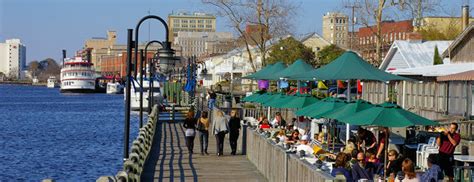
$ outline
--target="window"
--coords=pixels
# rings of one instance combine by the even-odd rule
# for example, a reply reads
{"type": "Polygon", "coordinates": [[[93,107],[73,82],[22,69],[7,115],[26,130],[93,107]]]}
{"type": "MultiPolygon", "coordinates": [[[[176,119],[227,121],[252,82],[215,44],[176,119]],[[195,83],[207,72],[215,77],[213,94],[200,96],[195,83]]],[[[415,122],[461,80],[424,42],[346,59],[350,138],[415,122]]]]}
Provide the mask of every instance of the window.
{"type": "Polygon", "coordinates": [[[174,19],[173,22],[174,23],[179,23],[179,20],[178,19],[174,19]]]}
{"type": "Polygon", "coordinates": [[[188,20],[181,20],[181,23],[183,23],[187,24],[188,22],[188,20]]]}
{"type": "Polygon", "coordinates": [[[204,20],[198,20],[198,23],[202,23],[200,24],[204,23],[204,20]]]}
{"type": "Polygon", "coordinates": [[[196,20],[191,20],[188,22],[192,23],[196,23],[196,20]]]}
{"type": "Polygon", "coordinates": [[[206,25],[206,28],[212,28],[212,25],[206,25]]]}
{"type": "Polygon", "coordinates": [[[212,20],[206,20],[206,23],[211,24],[212,22],[212,20]]]}
{"type": "Polygon", "coordinates": [[[199,24],[198,27],[200,28],[204,28],[204,25],[199,24]]]}

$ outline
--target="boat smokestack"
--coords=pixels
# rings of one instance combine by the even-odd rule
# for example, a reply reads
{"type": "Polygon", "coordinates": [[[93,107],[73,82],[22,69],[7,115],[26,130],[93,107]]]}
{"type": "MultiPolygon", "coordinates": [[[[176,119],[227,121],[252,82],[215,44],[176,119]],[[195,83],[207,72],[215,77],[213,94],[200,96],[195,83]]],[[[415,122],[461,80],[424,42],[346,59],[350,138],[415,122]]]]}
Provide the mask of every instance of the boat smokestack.
{"type": "Polygon", "coordinates": [[[92,58],[91,53],[91,49],[87,49],[87,57],[88,63],[91,63],[92,62],[91,59],[92,58]]]}
{"type": "Polygon", "coordinates": [[[64,67],[64,61],[66,58],[66,51],[64,48],[62,51],[62,64],[64,67]]]}
{"type": "Polygon", "coordinates": [[[464,30],[468,27],[469,23],[470,16],[469,13],[469,6],[470,5],[466,4],[462,6],[462,30],[464,30]]]}

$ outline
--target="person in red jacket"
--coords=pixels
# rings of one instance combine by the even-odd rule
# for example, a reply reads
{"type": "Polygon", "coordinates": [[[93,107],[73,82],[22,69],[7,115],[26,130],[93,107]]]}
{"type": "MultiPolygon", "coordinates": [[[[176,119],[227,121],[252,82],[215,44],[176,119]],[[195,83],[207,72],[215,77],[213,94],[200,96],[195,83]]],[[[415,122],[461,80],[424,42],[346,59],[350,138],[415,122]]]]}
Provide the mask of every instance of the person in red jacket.
{"type": "Polygon", "coordinates": [[[453,155],[456,147],[459,143],[460,141],[460,137],[459,133],[456,132],[458,128],[458,127],[457,123],[451,123],[451,124],[448,131],[445,131],[441,133],[440,137],[437,138],[437,143],[439,147],[439,160],[437,161],[442,161],[440,164],[441,169],[444,171],[445,175],[449,177],[449,181],[452,182],[454,177],[454,170],[453,172],[454,160],[453,155]]]}

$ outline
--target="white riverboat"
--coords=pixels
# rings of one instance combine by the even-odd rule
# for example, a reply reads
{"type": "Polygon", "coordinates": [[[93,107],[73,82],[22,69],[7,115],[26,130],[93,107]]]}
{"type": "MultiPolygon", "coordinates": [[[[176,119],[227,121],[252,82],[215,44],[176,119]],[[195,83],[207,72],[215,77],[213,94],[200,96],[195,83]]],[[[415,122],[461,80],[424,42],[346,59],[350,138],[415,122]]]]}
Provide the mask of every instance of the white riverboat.
{"type": "Polygon", "coordinates": [[[61,70],[61,92],[95,92],[95,81],[96,79],[95,72],[90,62],[82,59],[81,57],[76,57],[73,59],[66,58],[64,61],[64,64],[61,70]]]}
{"type": "Polygon", "coordinates": [[[117,82],[111,82],[107,83],[106,93],[109,94],[122,94],[124,89],[124,86],[117,82]]]}
{"type": "Polygon", "coordinates": [[[60,86],[58,82],[58,81],[55,76],[50,76],[47,80],[47,87],[50,88],[58,88],[60,86]]]}
{"type": "MultiPolygon", "coordinates": [[[[140,89],[139,78],[137,79],[133,79],[131,87],[131,101],[130,99],[131,106],[131,110],[139,110],[140,108],[140,89]]],[[[143,82],[143,105],[142,105],[145,111],[148,107],[148,97],[150,90],[150,82],[148,79],[144,79],[143,82]]],[[[161,98],[160,93],[160,86],[159,82],[155,80],[154,82],[153,80],[153,99],[154,99],[153,103],[156,104],[161,101],[161,103],[163,99],[159,99],[161,98]]],[[[124,94],[124,99],[126,98],[126,94],[124,94]]]]}

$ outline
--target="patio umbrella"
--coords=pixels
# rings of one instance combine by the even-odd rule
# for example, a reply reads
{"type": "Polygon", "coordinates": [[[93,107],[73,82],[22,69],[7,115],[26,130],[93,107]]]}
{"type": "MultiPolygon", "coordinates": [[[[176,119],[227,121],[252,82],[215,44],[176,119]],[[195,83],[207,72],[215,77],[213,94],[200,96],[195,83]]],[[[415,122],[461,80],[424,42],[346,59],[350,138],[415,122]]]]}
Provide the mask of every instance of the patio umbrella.
{"type": "Polygon", "coordinates": [[[292,96],[287,95],[282,93],[278,94],[273,95],[271,99],[266,101],[266,102],[263,103],[264,106],[269,107],[273,107],[273,105],[280,103],[280,102],[285,100],[292,96]]]}
{"type": "Polygon", "coordinates": [[[366,109],[374,107],[374,105],[367,101],[360,99],[358,100],[349,102],[349,103],[344,106],[330,112],[325,113],[321,115],[322,117],[332,119],[336,119],[338,120],[343,117],[348,116],[353,116],[353,115],[366,109]]]}
{"type": "Polygon", "coordinates": [[[254,92],[253,94],[242,99],[242,101],[247,102],[253,102],[253,100],[257,98],[266,92],[262,91],[256,91],[258,92],[254,92]]]}
{"type": "Polygon", "coordinates": [[[298,109],[303,108],[307,106],[311,105],[319,101],[320,100],[310,95],[306,95],[300,94],[302,95],[296,95],[292,97],[290,97],[290,100],[285,100],[280,103],[277,103],[279,104],[273,107],[277,108],[294,108],[298,109]]]}
{"type": "MultiPolygon", "coordinates": [[[[354,115],[350,116],[346,116],[340,119],[340,121],[352,124],[359,125],[381,126],[386,127],[405,127],[415,125],[437,125],[437,123],[433,121],[418,115],[406,110],[395,104],[392,104],[388,102],[384,103],[365,110],[359,112],[354,115]]],[[[387,155],[388,137],[385,137],[385,147],[384,145],[385,155],[384,165],[386,167],[387,155]]],[[[384,179],[386,178],[386,170],[384,166],[384,179]]]]}
{"type": "Polygon", "coordinates": [[[306,115],[313,118],[322,118],[322,115],[344,106],[347,105],[347,102],[339,99],[335,99],[331,101],[326,101],[320,102],[319,109],[311,111],[306,115]]]}
{"type": "Polygon", "coordinates": [[[275,96],[280,95],[276,93],[266,93],[264,94],[263,94],[259,97],[254,99],[254,102],[258,103],[263,105],[263,104],[268,102],[275,98],[275,96]]]}
{"type": "MultiPolygon", "coordinates": [[[[344,103],[344,101],[336,98],[331,97],[327,97],[320,101],[313,104],[307,106],[299,110],[295,113],[298,116],[306,116],[313,117],[311,116],[312,114],[310,113],[321,112],[317,110],[319,110],[323,107],[327,107],[327,104],[330,103],[338,102],[338,106],[340,102],[341,103],[344,103]]],[[[330,111],[325,109],[325,112],[330,111]]]]}
{"type": "Polygon", "coordinates": [[[259,80],[269,80],[269,75],[274,75],[274,74],[283,70],[287,67],[286,66],[283,62],[280,61],[270,66],[264,67],[267,69],[263,69],[258,72],[253,74],[253,76],[251,75],[249,75],[250,79],[259,80]]]}
{"type": "Polygon", "coordinates": [[[373,66],[364,60],[354,52],[350,51],[346,51],[345,53],[330,63],[320,68],[310,72],[299,72],[299,74],[291,76],[297,80],[315,80],[313,79],[322,80],[376,80],[381,81],[404,80],[411,80],[411,79],[388,73],[373,66]]]}
{"type": "Polygon", "coordinates": [[[374,107],[361,111],[353,115],[347,115],[338,119],[342,122],[357,125],[369,125],[373,126],[394,127],[404,127],[416,125],[437,125],[437,123],[433,121],[428,119],[406,110],[395,104],[387,102],[379,105],[375,105],[374,107]]]}
{"type": "Polygon", "coordinates": [[[315,70],[311,65],[306,63],[304,60],[300,59],[298,59],[292,64],[286,68],[278,72],[270,73],[267,72],[267,75],[262,76],[262,79],[271,80],[279,80],[282,78],[286,78],[290,80],[293,75],[296,75],[300,73],[306,73],[315,70]]]}
{"type": "Polygon", "coordinates": [[[256,76],[263,74],[261,73],[265,73],[269,69],[275,65],[276,64],[270,64],[265,67],[259,70],[252,74],[242,77],[242,78],[247,79],[255,79],[255,77],[258,77],[256,76]]]}

